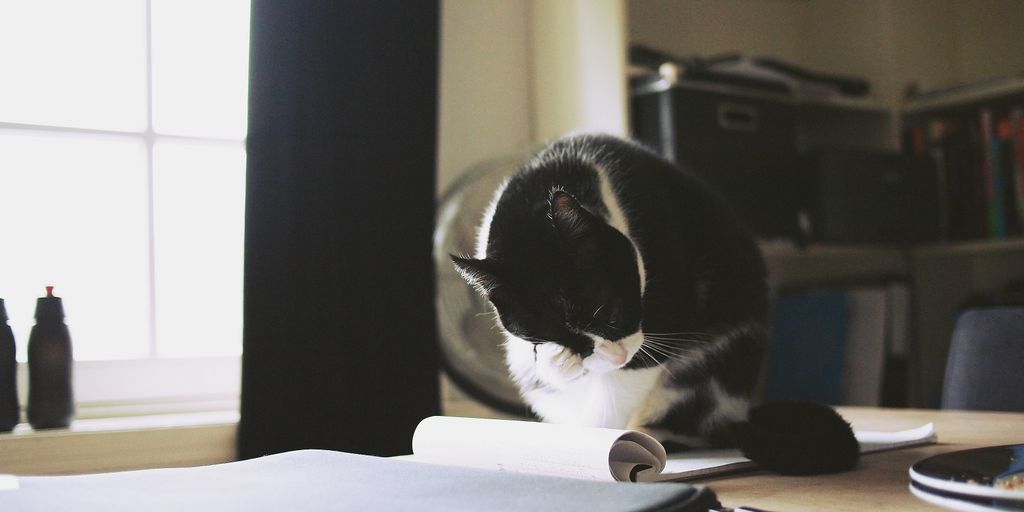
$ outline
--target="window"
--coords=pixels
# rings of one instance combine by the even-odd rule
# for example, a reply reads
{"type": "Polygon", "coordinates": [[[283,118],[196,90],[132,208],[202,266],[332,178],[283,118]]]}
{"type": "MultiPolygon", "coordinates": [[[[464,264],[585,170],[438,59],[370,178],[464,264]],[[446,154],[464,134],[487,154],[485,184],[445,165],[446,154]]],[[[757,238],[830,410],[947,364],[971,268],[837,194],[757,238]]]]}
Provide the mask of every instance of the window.
{"type": "Polygon", "coordinates": [[[249,3],[245,0],[34,0],[0,2],[0,241],[0,297],[4,298],[23,362],[35,304],[48,284],[63,298],[75,353],[76,398],[83,401],[121,400],[149,395],[190,396],[213,390],[237,393],[238,357],[241,351],[242,263],[249,3]]]}

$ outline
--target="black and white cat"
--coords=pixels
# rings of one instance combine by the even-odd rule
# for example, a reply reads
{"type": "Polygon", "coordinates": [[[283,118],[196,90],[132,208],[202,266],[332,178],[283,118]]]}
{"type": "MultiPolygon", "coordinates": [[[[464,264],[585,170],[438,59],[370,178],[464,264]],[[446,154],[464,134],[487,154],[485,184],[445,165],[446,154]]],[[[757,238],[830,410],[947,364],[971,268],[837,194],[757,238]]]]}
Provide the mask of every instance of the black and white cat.
{"type": "Polygon", "coordinates": [[[735,426],[747,420],[751,395],[758,380],[767,338],[768,298],[765,267],[756,242],[724,202],[698,179],[638,145],[609,135],[576,135],[557,140],[535,156],[497,190],[478,233],[476,252],[472,258],[452,257],[459,272],[493,304],[506,340],[506,361],[526,403],[545,421],[602,427],[643,429],[661,440],[693,447],[735,445],[735,426]]]}
{"type": "Polygon", "coordinates": [[[458,269],[493,303],[506,336],[507,364],[526,402],[546,421],[618,428],[645,428],[663,438],[695,446],[722,445],[721,428],[746,417],[750,395],[757,379],[766,337],[767,307],[766,272],[757,245],[723,202],[695,178],[641,147],[610,136],[575,136],[556,141],[540,153],[499,189],[479,231],[475,259],[454,258],[458,269]]]}

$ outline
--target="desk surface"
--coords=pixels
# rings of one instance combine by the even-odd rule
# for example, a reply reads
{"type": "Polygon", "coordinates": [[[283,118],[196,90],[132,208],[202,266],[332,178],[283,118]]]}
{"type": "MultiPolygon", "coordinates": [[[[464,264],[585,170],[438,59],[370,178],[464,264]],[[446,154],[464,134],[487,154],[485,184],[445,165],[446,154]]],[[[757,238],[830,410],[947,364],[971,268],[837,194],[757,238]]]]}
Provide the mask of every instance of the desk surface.
{"type": "Polygon", "coordinates": [[[840,407],[840,413],[858,430],[873,430],[892,431],[917,427],[933,421],[938,437],[938,444],[863,455],[855,470],[838,474],[806,477],[787,477],[760,472],[697,481],[710,486],[717,494],[723,505],[730,507],[745,505],[775,512],[810,510],[879,510],[938,510],[913,496],[908,489],[909,480],[908,469],[915,462],[936,454],[984,446],[1024,443],[1024,414],[982,412],[891,409],[840,407]]]}

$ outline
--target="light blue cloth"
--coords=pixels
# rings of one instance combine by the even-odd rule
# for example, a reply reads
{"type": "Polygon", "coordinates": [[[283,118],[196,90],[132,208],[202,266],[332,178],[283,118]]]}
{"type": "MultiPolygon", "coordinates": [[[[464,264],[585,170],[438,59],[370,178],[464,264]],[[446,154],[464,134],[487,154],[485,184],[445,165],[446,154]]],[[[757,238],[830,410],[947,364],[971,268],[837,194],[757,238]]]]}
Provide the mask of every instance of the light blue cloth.
{"type": "Polygon", "coordinates": [[[709,488],[679,483],[607,483],[438,466],[414,462],[320,450],[302,450],[238,462],[191,468],[179,468],[69,476],[17,477],[18,489],[0,491],[0,511],[105,511],[134,510],[146,512],[171,511],[252,511],[371,510],[375,511],[430,510],[459,511],[554,511],[581,510],[589,512],[614,511],[705,511],[718,504],[709,488]]]}

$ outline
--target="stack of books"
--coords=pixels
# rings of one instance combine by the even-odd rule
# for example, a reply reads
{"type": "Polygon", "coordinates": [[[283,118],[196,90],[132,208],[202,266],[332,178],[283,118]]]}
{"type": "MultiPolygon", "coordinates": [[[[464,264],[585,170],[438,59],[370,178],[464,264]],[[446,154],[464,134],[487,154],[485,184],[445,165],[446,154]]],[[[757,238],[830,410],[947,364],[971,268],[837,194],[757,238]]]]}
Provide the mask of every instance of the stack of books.
{"type": "Polygon", "coordinates": [[[777,296],[774,304],[773,337],[768,357],[764,395],[766,400],[801,400],[837,405],[888,406],[906,406],[909,383],[908,362],[911,291],[908,283],[896,280],[883,283],[785,290],[777,296]]]}
{"type": "Polygon", "coordinates": [[[944,237],[949,240],[982,239],[1000,239],[1024,233],[1024,98],[1017,103],[1007,102],[978,103],[970,107],[937,109],[912,117],[905,126],[903,143],[906,151],[916,156],[930,157],[936,162],[941,200],[941,221],[944,237]]]}

